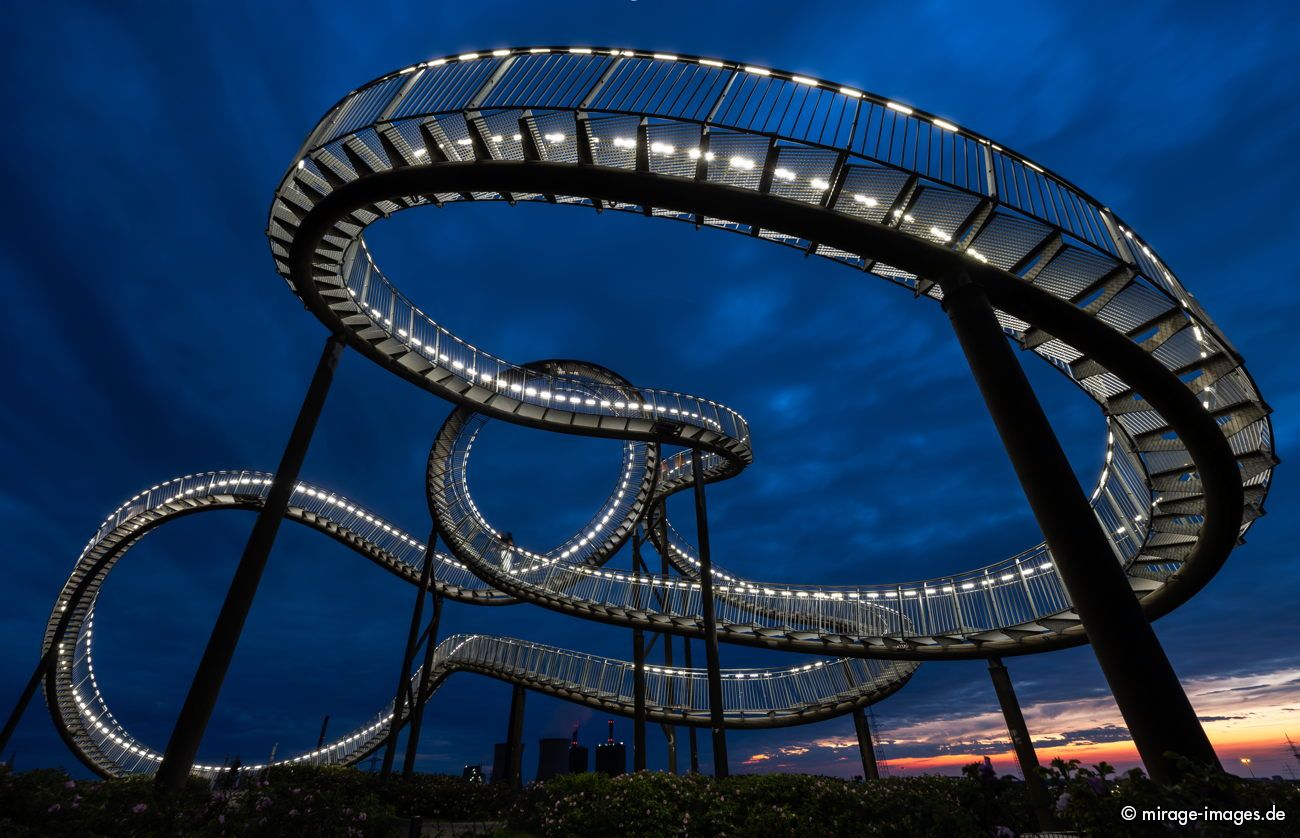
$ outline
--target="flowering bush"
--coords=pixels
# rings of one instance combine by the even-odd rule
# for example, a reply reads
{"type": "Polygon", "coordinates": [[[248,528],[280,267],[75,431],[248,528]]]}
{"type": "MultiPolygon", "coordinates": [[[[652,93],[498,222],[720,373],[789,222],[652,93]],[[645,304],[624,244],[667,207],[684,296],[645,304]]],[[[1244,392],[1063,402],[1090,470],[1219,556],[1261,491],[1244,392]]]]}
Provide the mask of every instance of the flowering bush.
{"type": "Polygon", "coordinates": [[[542,785],[530,787],[510,813],[510,827],[543,836],[589,836],[627,835],[652,836],[705,835],[709,836],[851,834],[867,836],[920,835],[979,836],[988,834],[974,815],[961,804],[962,781],[940,777],[892,778],[865,784],[824,777],[797,775],[738,776],[719,781],[699,775],[673,776],[658,772],[609,778],[599,773],[558,777],[542,785]]]}
{"type": "Polygon", "coordinates": [[[1293,783],[1246,781],[1181,759],[1175,760],[1181,779],[1177,783],[1157,785],[1136,768],[1113,780],[1114,769],[1104,762],[1090,768],[1082,766],[1078,760],[1056,760],[1043,772],[1055,800],[1056,817],[1065,825],[1090,835],[1135,836],[1189,832],[1208,838],[1216,836],[1300,835],[1300,787],[1293,783]],[[1122,809],[1132,807],[1136,812],[1162,810],[1166,812],[1215,810],[1268,812],[1275,807],[1286,812],[1286,820],[1279,822],[1204,822],[1180,825],[1173,823],[1154,824],[1125,818],[1122,809]]]}
{"type": "MultiPolygon", "coordinates": [[[[746,836],[750,838],[813,835],[911,836],[915,835],[978,836],[1017,834],[1034,829],[1022,782],[971,766],[964,777],[933,776],[888,778],[867,783],[800,775],[741,776],[718,780],[706,776],[647,773],[610,778],[599,774],[565,776],[518,791],[435,774],[384,782],[377,775],[341,768],[285,767],[232,791],[192,779],[179,794],[161,794],[148,777],[79,782],[60,771],[42,770],[13,775],[0,767],[0,836],[406,836],[413,815],[433,821],[505,822],[516,836],[746,836]]],[[[1122,809],[1283,809],[1289,816],[1283,823],[1197,824],[1196,835],[1288,835],[1300,820],[1300,792],[1294,784],[1250,782],[1188,766],[1180,783],[1158,787],[1136,771],[1119,778],[1104,764],[1090,768],[1058,760],[1044,773],[1059,826],[1088,835],[1121,836],[1176,833],[1187,829],[1123,820],[1122,809]]]]}

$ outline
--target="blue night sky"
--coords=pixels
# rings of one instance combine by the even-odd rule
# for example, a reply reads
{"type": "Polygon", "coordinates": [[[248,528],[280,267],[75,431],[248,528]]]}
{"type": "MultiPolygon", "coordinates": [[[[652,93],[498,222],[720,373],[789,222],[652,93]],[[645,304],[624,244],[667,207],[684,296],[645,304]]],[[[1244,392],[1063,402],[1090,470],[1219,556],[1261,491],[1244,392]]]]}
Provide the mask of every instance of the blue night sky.
{"type": "MultiPolygon", "coordinates": [[[[0,263],[8,303],[0,494],[0,697],[4,714],[31,671],[53,599],[96,524],[126,497],[172,476],[218,468],[274,468],[326,332],[277,278],[262,231],[274,186],[317,117],[344,93],[392,69],[439,55],[529,43],[622,46],[713,55],[816,75],[910,102],[1009,144],[1108,202],[1155,246],[1238,346],[1272,407],[1280,457],[1294,457],[1300,425],[1300,374],[1292,363],[1300,290],[1292,237],[1300,225],[1298,12],[1287,4],[714,3],[610,0],[596,3],[11,3],[3,41],[3,175],[8,195],[0,263]]],[[[517,362],[554,356],[594,360],[641,384],[705,395],[743,412],[754,430],[755,465],[709,492],[715,560],[754,579],[848,583],[905,580],[969,568],[1037,544],[1037,530],[940,308],[869,276],[733,235],[572,208],[492,205],[416,210],[372,228],[369,239],[387,273],[431,315],[471,342],[517,362]]],[[[285,525],[200,755],[208,763],[239,752],[247,762],[313,745],[324,713],[337,733],[362,722],[391,698],[412,589],[322,535],[285,525]]],[[[1224,756],[1251,755],[1259,774],[1285,773],[1282,733],[1300,739],[1300,671],[1295,652],[1300,490],[1284,461],[1260,522],[1208,589],[1156,627],[1224,756]]],[[[149,536],[109,578],[96,615],[96,674],[116,716],[152,746],[164,745],[253,518],[231,512],[183,519],[149,536]]],[[[427,448],[450,406],[350,354],[343,359],[302,477],[362,502],[414,534],[428,530],[422,482],[427,448]]],[[[473,487],[487,515],[528,545],[549,547],[588,518],[615,477],[619,444],[491,424],[476,447],[473,487]]],[[[981,662],[926,664],[905,690],[874,708],[883,757],[900,770],[953,767],[937,757],[1006,752],[1005,733],[981,662]]],[[[1008,661],[1034,734],[1063,752],[1128,741],[1090,650],[1083,648],[1008,661]]],[[[438,772],[486,761],[505,732],[508,685],[458,674],[430,702],[420,768],[438,772]]],[[[847,717],[804,728],[730,734],[736,768],[859,773],[847,717]]],[[[442,631],[497,633],[628,658],[631,633],[525,606],[491,610],[449,603],[442,631]]],[[[1022,355],[1084,482],[1091,486],[1104,452],[1104,429],[1095,404],[1043,364],[1022,355]]],[[[602,737],[604,715],[533,694],[526,719],[526,776],[540,736],[564,736],[580,721],[587,741],[602,737]]],[[[61,765],[82,773],[37,699],[11,745],[20,768],[61,765]]],[[[723,645],[723,665],[785,665],[792,656],[723,645]]],[[[662,737],[652,730],[651,767],[663,766],[662,737]]],[[[688,497],[669,508],[689,526],[688,497]]]]}

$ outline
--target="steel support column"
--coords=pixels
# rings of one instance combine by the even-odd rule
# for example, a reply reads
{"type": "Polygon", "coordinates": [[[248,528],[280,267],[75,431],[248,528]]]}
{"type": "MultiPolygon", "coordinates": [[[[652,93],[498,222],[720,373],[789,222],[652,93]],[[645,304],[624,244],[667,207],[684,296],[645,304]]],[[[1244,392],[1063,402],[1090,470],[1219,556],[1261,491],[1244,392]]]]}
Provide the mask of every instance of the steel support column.
{"type": "Polygon", "coordinates": [[[998,656],[989,657],[988,668],[1026,784],[1027,799],[1038,820],[1040,828],[1048,831],[1052,826],[1047,791],[1040,773],[1040,765],[1007,669],[998,656]]]}
{"type": "MultiPolygon", "coordinates": [[[[663,723],[662,728],[666,737],[667,760],[669,773],[676,776],[679,772],[676,743],[676,727],[663,723]]],[[[662,635],[664,648],[664,660],[665,668],[671,672],[674,664],[672,646],[672,635],[666,633],[662,635]]],[[[667,702],[668,706],[674,706],[676,698],[672,677],[666,678],[667,702]]],[[[670,566],[665,552],[661,557],[661,567],[662,577],[667,580],[670,574],[670,566]]]]}
{"type": "MultiPolygon", "coordinates": [[[[693,725],[688,725],[689,773],[699,774],[699,756],[697,727],[693,725]]],[[[692,644],[690,638],[683,637],[684,665],[687,670],[693,669],[691,648],[692,644]]],[[[689,700],[693,701],[693,694],[689,700]]]]}
{"type": "Polygon", "coordinates": [[[643,630],[633,628],[633,652],[634,670],[633,675],[634,709],[634,750],[633,771],[643,771],[647,769],[646,748],[646,692],[645,669],[645,647],[643,630]]]}
{"type": "Polygon", "coordinates": [[[186,698],[174,727],[156,778],[162,788],[180,789],[188,778],[254,598],[268,558],[292,494],[344,346],[343,338],[332,334],[326,342],[263,507],[258,515],[186,698]]]}
{"type": "Polygon", "coordinates": [[[6,748],[41,681],[45,676],[49,667],[53,664],[56,659],[58,651],[58,639],[61,635],[57,635],[48,652],[42,656],[10,715],[3,730],[0,734],[0,754],[6,748]]]}
{"type": "Polygon", "coordinates": [[[517,788],[522,787],[522,772],[523,730],[526,690],[521,684],[513,686],[509,717],[507,741],[507,781],[517,788]]]}
{"type": "MultiPolygon", "coordinates": [[[[434,586],[430,585],[429,590],[432,596],[433,612],[425,636],[425,652],[421,668],[421,676],[411,711],[406,750],[403,766],[403,778],[409,778],[413,775],[415,760],[417,755],[425,704],[428,700],[431,688],[433,657],[437,647],[438,631],[443,603],[442,596],[434,586]]],[[[427,565],[432,565],[436,558],[436,527],[430,533],[426,547],[427,565]]]]}
{"type": "Polygon", "coordinates": [[[852,714],[858,740],[860,755],[864,771],[864,781],[879,780],[879,774],[870,727],[865,712],[862,708],[856,708],[852,714]]]}
{"type": "Polygon", "coordinates": [[[698,449],[692,449],[692,470],[700,567],[701,603],[705,634],[705,643],[710,719],[715,777],[727,777],[729,772],[723,713],[724,709],[720,673],[720,662],[714,608],[711,561],[703,471],[701,460],[702,452],[698,449]]]}
{"type": "Polygon", "coordinates": [[[434,545],[432,537],[426,546],[420,580],[414,603],[395,693],[394,714],[386,740],[381,771],[381,776],[387,778],[391,774],[395,758],[402,708],[407,707],[413,708],[414,702],[410,701],[410,691],[411,669],[418,646],[425,598],[431,583],[434,559],[434,545]]]}
{"type": "Polygon", "coordinates": [[[1141,610],[1106,533],[1096,517],[998,321],[983,289],[962,274],[939,280],[944,294],[943,304],[1010,459],[1103,672],[1149,774],[1159,783],[1176,779],[1177,771],[1165,755],[1170,752],[1218,768],[1218,759],[1147,618],[1141,610]]]}
{"type": "MultiPolygon", "coordinates": [[[[639,627],[632,630],[633,658],[634,731],[633,742],[633,771],[642,771],[646,769],[646,698],[645,661],[646,651],[644,633],[639,627]]],[[[635,530],[632,541],[633,555],[633,570],[638,576],[642,574],[649,575],[641,554],[642,534],[635,530]]],[[[648,608],[650,604],[644,586],[637,585],[636,605],[641,608],[648,608]]]]}

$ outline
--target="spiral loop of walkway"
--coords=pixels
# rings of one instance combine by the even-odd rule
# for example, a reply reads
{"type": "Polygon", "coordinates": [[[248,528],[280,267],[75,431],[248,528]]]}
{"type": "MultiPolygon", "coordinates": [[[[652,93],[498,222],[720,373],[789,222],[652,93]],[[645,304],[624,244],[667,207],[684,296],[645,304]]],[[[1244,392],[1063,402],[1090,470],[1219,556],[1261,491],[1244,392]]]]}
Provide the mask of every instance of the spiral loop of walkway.
{"type": "MultiPolygon", "coordinates": [[[[436,557],[437,585],[447,596],[488,605],[523,600],[589,619],[688,636],[702,636],[697,561],[692,545],[664,518],[659,500],[691,485],[692,456],[700,456],[706,483],[734,477],[754,459],[750,428],[740,413],[706,398],[633,385],[593,364],[567,361],[520,365],[491,354],[438,325],[382,272],[362,235],[370,224],[408,208],[485,201],[563,204],[680,220],[774,242],[889,280],[923,298],[942,301],[940,279],[965,273],[985,291],[1008,338],[1051,364],[1098,403],[1106,417],[1107,453],[1091,502],[1148,617],[1164,615],[1205,585],[1260,514],[1275,462],[1269,411],[1233,346],[1150,246],[1107,207],[1032,160],[948,120],[873,94],[812,77],[703,57],[587,47],[526,47],[450,56],[401,69],[351,92],[320,120],[279,185],[266,229],[278,271],[310,311],[353,348],[406,380],[458,405],[433,444],[428,473],[429,506],[452,555],[436,557]],[[551,431],[624,440],[624,465],[618,485],[585,530],[552,551],[508,544],[473,503],[466,467],[478,429],[491,418],[551,431]],[[603,569],[640,519],[685,579],[603,569]],[[661,445],[689,449],[661,457],[661,445]]],[[[855,671],[849,693],[861,704],[902,685],[917,661],[1039,651],[1085,640],[1048,548],[1040,543],[1011,558],[989,558],[974,569],[907,583],[836,586],[756,582],[714,567],[720,640],[792,651],[827,652],[853,659],[795,669],[855,671]]],[[[118,729],[95,688],[88,650],[94,594],[112,562],[157,521],[216,505],[255,508],[270,477],[243,493],[215,474],[175,481],[118,511],[93,539],[51,617],[52,633],[65,606],[77,616],[50,687],[57,720],[81,754],[103,771],[128,771],[118,729]]],[[[291,516],[325,531],[413,581],[422,546],[404,535],[333,505],[329,494],[300,486],[291,516]]],[[[846,691],[828,683],[814,698],[728,709],[730,725],[799,718],[798,707],[843,707],[846,691]]],[[[475,637],[440,646],[440,667],[489,671],[457,650],[524,649],[521,641],[475,637]]],[[[573,700],[618,703],[584,680],[558,676],[573,700]]],[[[391,710],[351,740],[359,754],[391,718],[391,710]]],[[[526,645],[550,665],[586,656],[526,645]]],[[[777,675],[762,669],[731,680],[761,684],[777,675]]],[[[664,707],[689,717],[698,707],[664,707]]]]}
{"type": "MultiPolygon", "coordinates": [[[[96,678],[93,659],[94,609],[102,584],[118,561],[149,532],[171,520],[202,512],[230,509],[259,510],[265,502],[274,475],[260,472],[228,471],[189,475],[162,483],[128,500],[106,520],[84,551],[56,606],[47,629],[47,645],[66,618],[57,666],[47,677],[47,693],[57,728],[74,752],[94,771],[112,776],[155,772],[163,753],[138,739],[111,712],[96,678]]],[[[810,661],[793,667],[724,670],[727,727],[778,727],[830,718],[874,702],[902,688],[916,664],[858,659],[810,661]]],[[[432,690],[455,671],[476,672],[610,712],[629,715],[633,712],[632,664],[511,638],[476,635],[447,637],[434,652],[432,690]]],[[[427,546],[421,541],[346,498],[302,482],[295,487],[287,517],[331,537],[412,584],[418,584],[427,546]]],[[[648,717],[675,724],[702,725],[709,723],[704,670],[650,666],[646,668],[648,717]]],[[[393,702],[366,723],[318,749],[282,759],[276,763],[353,764],[382,744],[393,720],[393,702]]],[[[505,605],[517,601],[487,586],[451,555],[434,553],[434,584],[442,596],[477,605],[505,605]]],[[[197,764],[195,773],[212,777],[221,767],[197,764]]],[[[408,707],[399,709],[398,724],[406,723],[408,707]]],[[[421,682],[418,670],[412,678],[413,688],[421,682]]]]}

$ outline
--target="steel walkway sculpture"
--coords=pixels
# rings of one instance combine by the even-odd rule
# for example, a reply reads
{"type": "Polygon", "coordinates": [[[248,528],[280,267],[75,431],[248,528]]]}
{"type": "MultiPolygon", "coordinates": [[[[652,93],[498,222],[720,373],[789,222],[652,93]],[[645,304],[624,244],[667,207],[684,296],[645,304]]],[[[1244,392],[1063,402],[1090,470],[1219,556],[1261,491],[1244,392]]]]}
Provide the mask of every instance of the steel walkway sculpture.
{"type": "MultiPolygon", "coordinates": [[[[789,725],[846,712],[899,690],[919,661],[1021,654],[1091,642],[1150,768],[1161,747],[1185,735],[1186,702],[1147,624],[1190,598],[1212,577],[1261,511],[1274,464],[1269,411],[1230,342],[1152,249],[1111,210],[1033,161],[933,114],[825,80],[710,58],[587,47],[526,47],[451,56],[403,68],[351,92],[319,121],[278,186],[267,229],[277,270],[313,315],[351,347],[401,378],[457,405],[433,443],[428,468],[429,506],[449,552],[433,554],[435,587],[453,600],[492,605],[523,601],[615,625],[708,639],[706,592],[696,548],[666,519],[664,497],[738,475],[752,460],[750,429],[741,414],[706,398],[635,386],[608,370],[582,360],[517,364],[493,355],[443,328],[383,274],[362,236],[369,224],[410,207],[477,201],[546,202],[675,219],[781,244],[887,280],[947,309],[1047,540],[1013,557],[934,579],[847,587],[758,582],[714,566],[711,577],[718,641],[840,657],[783,669],[725,671],[725,726],[789,725]],[[625,441],[621,480],[586,528],[552,551],[506,543],[470,497],[465,473],[475,435],[487,420],[625,441]],[[1027,385],[998,383],[1007,338],[1046,361],[1096,401],[1106,416],[1106,461],[1082,515],[1046,488],[1075,483],[1027,385]],[[678,579],[604,569],[640,524],[683,576],[678,579]],[[1153,697],[1143,705],[1133,678],[1139,654],[1149,662],[1153,697]],[[1173,720],[1161,728],[1156,704],[1173,720]]],[[[72,748],[95,770],[110,774],[154,771],[163,757],[117,725],[95,683],[91,653],[94,602],[108,570],[147,532],[172,518],[210,509],[263,507],[274,475],[251,472],[213,472],[170,480],[132,498],[104,522],[88,544],[51,615],[44,649],[59,648],[45,682],[53,717],[72,748]]],[[[455,670],[475,671],[617,712],[630,712],[631,665],[518,640],[475,635],[448,638],[436,649],[434,685],[455,670]]],[[[425,543],[340,496],[295,480],[286,517],[326,533],[403,578],[418,583],[425,543]]],[[[652,719],[706,725],[711,710],[702,672],[649,666],[652,719]]],[[[389,706],[368,725],[293,761],[352,763],[376,747],[405,709],[389,706]]]]}

